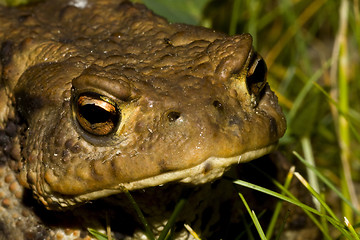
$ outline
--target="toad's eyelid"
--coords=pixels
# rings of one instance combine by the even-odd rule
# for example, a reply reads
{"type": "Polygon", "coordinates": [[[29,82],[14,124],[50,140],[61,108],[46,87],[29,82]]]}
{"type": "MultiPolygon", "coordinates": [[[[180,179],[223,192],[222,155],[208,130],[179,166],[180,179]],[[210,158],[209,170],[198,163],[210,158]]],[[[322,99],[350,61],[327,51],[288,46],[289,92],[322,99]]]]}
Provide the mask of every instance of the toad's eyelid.
{"type": "MultiPolygon", "coordinates": [[[[93,65],[88,68],[79,76],[73,79],[72,82],[73,89],[84,92],[92,89],[96,89],[97,91],[101,90],[105,93],[109,94],[117,99],[125,100],[131,97],[133,93],[128,83],[127,78],[122,80],[123,76],[121,77],[117,76],[115,81],[111,76],[106,77],[101,75],[101,71],[97,66],[93,65]]],[[[106,98],[104,94],[100,93],[99,94],[104,96],[106,98]]]]}

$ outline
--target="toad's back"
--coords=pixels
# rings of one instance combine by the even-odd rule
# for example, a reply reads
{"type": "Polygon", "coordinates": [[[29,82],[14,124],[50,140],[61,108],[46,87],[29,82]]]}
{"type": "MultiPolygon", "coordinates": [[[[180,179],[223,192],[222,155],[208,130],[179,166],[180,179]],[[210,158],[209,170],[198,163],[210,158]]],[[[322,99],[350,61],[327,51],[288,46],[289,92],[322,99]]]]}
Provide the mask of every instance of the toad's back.
{"type": "Polygon", "coordinates": [[[0,8],[1,72],[0,107],[1,155],[4,170],[10,167],[18,176],[20,184],[31,189],[39,200],[49,209],[62,209],[126,190],[137,190],[173,182],[202,184],[221,176],[230,165],[259,157],[271,151],[284,133],[286,125],[276,97],[266,83],[266,66],[263,60],[252,48],[252,37],[247,34],[230,37],[207,29],[179,24],[170,24],[162,18],[156,16],[142,5],[133,4],[126,1],[92,0],[81,6],[79,1],[68,2],[59,0],[42,3],[34,7],[16,8],[0,8]]]}

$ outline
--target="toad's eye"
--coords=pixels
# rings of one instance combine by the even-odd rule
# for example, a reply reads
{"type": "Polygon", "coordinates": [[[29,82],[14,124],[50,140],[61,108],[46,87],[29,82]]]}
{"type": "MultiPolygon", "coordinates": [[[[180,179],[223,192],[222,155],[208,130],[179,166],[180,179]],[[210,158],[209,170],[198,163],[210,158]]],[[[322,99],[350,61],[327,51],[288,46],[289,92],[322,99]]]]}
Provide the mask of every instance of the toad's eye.
{"type": "Polygon", "coordinates": [[[250,65],[250,69],[249,69],[246,82],[249,89],[250,94],[259,95],[261,91],[264,87],[266,85],[266,81],[267,67],[265,62],[261,57],[260,55],[255,55],[251,60],[250,65]]]}
{"type": "Polygon", "coordinates": [[[113,132],[116,128],[118,124],[121,120],[121,114],[116,105],[108,99],[100,95],[93,93],[84,93],[79,96],[74,103],[75,116],[80,126],[87,132],[94,135],[100,136],[104,136],[109,134],[113,132]]]}

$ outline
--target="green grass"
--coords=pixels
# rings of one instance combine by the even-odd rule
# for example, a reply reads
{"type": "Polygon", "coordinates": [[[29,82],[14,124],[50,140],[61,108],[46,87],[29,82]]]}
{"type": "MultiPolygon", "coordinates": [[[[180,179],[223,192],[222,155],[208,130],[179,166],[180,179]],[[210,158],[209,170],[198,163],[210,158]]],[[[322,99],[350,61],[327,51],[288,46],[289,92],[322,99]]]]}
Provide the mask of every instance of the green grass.
{"type": "MultiPolygon", "coordinates": [[[[144,232],[148,240],[167,240],[171,239],[171,228],[175,225],[177,217],[183,209],[184,205],[186,204],[187,200],[186,198],[179,199],[175,207],[173,212],[169,218],[166,224],[158,237],[156,238],[149,224],[143,214],[142,211],[132,196],[129,191],[124,191],[132,206],[135,210],[138,217],[144,228],[144,232]]],[[[94,229],[90,228],[88,230],[91,234],[99,240],[110,240],[112,239],[111,235],[111,231],[109,221],[106,225],[107,230],[107,234],[102,233],[94,229]]],[[[191,226],[185,226],[190,232],[191,232],[191,226]]],[[[192,233],[196,236],[196,233],[192,233]]]]}

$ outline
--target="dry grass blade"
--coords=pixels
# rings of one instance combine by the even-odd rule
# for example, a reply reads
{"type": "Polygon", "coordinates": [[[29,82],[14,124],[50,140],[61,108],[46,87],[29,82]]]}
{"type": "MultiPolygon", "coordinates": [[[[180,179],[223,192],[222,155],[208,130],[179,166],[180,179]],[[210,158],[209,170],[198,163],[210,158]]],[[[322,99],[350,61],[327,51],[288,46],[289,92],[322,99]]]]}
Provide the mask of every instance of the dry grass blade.
{"type": "MultiPolygon", "coordinates": [[[[338,140],[341,151],[340,155],[341,155],[342,170],[341,177],[343,181],[342,187],[342,191],[345,196],[349,196],[353,204],[359,210],[359,203],[352,179],[350,153],[350,143],[349,124],[347,120],[340,112],[346,115],[349,113],[349,97],[348,99],[349,91],[349,59],[347,41],[348,22],[349,10],[349,0],[342,0],[339,12],[340,10],[339,28],[333,52],[333,57],[334,61],[332,66],[331,77],[332,89],[331,96],[338,101],[339,105],[331,108],[335,120],[338,136],[338,140]]],[[[350,208],[345,204],[343,204],[343,208],[344,214],[348,219],[352,219],[353,214],[350,208]]]]}
{"type": "Polygon", "coordinates": [[[187,224],[184,224],[184,226],[187,230],[194,238],[196,240],[201,240],[197,233],[187,224]]]}

